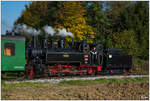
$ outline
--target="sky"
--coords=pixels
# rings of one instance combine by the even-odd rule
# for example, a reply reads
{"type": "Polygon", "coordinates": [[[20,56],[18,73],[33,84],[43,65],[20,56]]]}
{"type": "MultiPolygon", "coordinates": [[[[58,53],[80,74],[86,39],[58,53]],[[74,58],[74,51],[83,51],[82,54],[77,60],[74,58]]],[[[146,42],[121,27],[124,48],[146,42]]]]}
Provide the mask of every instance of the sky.
{"type": "Polygon", "coordinates": [[[1,34],[5,34],[6,32],[6,30],[11,30],[13,28],[13,24],[17,19],[20,15],[21,16],[22,11],[25,10],[25,5],[28,5],[32,2],[30,1],[1,1],[1,34]]]}

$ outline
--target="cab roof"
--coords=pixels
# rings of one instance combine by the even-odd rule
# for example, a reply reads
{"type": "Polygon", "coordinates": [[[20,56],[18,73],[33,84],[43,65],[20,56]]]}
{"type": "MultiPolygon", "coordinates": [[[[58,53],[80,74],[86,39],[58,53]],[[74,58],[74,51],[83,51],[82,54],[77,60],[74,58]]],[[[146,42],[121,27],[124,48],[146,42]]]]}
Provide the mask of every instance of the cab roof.
{"type": "Polygon", "coordinates": [[[25,41],[25,37],[23,36],[17,36],[5,35],[1,35],[1,40],[7,40],[20,41],[25,41]]]}

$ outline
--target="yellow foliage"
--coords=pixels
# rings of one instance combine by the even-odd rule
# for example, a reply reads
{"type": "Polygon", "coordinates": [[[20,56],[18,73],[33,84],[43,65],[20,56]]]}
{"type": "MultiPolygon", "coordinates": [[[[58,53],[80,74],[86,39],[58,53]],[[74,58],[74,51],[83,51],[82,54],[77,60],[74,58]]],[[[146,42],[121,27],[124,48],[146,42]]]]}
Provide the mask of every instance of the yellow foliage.
{"type": "MultiPolygon", "coordinates": [[[[59,12],[59,15],[58,15],[62,22],[62,23],[57,25],[57,28],[66,28],[68,32],[72,32],[73,34],[74,40],[76,41],[87,40],[88,42],[92,42],[95,37],[94,32],[91,26],[87,25],[86,22],[86,18],[83,16],[86,14],[85,10],[82,6],[80,2],[70,1],[72,2],[63,2],[63,4],[58,12],[59,12]]],[[[69,37],[67,37],[66,40],[71,41],[71,38],[69,37]]]]}

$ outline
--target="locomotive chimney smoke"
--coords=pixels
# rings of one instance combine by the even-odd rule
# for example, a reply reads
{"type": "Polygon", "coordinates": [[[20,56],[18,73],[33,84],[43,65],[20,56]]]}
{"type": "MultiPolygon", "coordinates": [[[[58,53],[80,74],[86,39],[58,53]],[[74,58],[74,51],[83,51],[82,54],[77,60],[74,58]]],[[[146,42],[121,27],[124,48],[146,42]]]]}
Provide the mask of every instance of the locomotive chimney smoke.
{"type": "Polygon", "coordinates": [[[14,32],[15,31],[17,33],[23,33],[33,35],[35,36],[40,34],[41,31],[40,30],[36,30],[35,28],[30,27],[25,24],[18,24],[16,25],[15,26],[14,32]]]}
{"type": "Polygon", "coordinates": [[[67,32],[66,29],[62,28],[64,29],[59,29],[58,27],[58,36],[62,36],[63,37],[68,36],[73,37],[72,33],[71,32],[67,32]]]}
{"type": "Polygon", "coordinates": [[[44,30],[46,34],[48,34],[52,36],[55,34],[53,33],[56,33],[54,29],[50,26],[47,26],[47,25],[43,27],[43,31],[44,30]]]}

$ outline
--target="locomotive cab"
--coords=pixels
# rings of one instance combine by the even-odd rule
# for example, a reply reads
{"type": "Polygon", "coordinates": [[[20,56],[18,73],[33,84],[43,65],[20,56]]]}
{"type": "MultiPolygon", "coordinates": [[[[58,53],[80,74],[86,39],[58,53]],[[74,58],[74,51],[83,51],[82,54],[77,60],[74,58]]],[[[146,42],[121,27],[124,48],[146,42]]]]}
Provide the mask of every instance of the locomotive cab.
{"type": "Polygon", "coordinates": [[[122,50],[112,48],[110,49],[106,49],[104,53],[104,59],[105,63],[104,64],[105,70],[110,70],[112,72],[124,72],[129,70],[132,66],[132,56],[130,55],[125,54],[122,50]]]}

